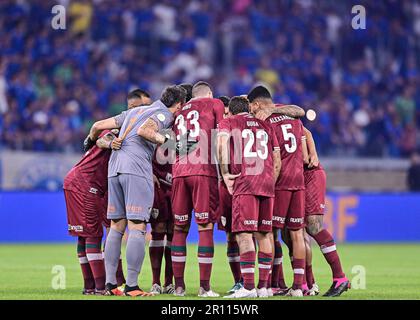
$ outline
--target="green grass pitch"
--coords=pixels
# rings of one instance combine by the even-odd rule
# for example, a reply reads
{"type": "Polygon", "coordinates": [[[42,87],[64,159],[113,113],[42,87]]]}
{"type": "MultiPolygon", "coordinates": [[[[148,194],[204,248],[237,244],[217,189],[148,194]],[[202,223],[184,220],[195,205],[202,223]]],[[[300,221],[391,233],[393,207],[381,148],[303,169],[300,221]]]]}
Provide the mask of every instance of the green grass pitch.
{"type": "MultiPolygon", "coordinates": [[[[11,245],[3,243],[0,247],[0,299],[135,299],[126,297],[86,297],[81,295],[82,285],[81,273],[76,254],[76,244],[11,245]],[[52,268],[56,265],[64,266],[66,273],[66,290],[53,290],[52,285],[52,268]]],[[[352,273],[358,266],[362,266],[366,272],[365,289],[353,289],[345,293],[340,299],[420,299],[420,244],[401,244],[357,245],[341,244],[338,248],[347,276],[355,282],[356,273],[352,273]]],[[[225,245],[220,244],[216,246],[211,285],[215,291],[223,294],[232,286],[232,278],[225,254],[226,249],[225,245]]],[[[197,299],[198,285],[198,264],[196,259],[197,245],[189,245],[186,272],[187,296],[183,299],[197,299]]],[[[331,283],[331,276],[329,268],[317,247],[313,245],[314,251],[313,267],[316,280],[320,287],[322,293],[328,289],[331,283]]],[[[148,256],[144,263],[140,277],[140,287],[148,290],[151,286],[151,272],[148,256]]],[[[291,284],[291,271],[289,259],[285,256],[284,267],[287,284],[291,284]]],[[[165,295],[161,295],[147,299],[173,299],[176,297],[165,295]]],[[[306,297],[302,299],[326,299],[320,297],[306,297]]],[[[271,299],[292,299],[283,297],[276,297],[271,299]]]]}

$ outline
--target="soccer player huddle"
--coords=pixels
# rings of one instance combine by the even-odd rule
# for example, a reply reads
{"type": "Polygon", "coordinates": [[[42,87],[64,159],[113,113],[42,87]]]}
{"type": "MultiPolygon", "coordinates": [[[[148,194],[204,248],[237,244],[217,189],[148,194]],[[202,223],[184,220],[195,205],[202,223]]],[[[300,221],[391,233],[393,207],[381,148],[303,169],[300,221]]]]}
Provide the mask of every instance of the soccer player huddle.
{"type": "Polygon", "coordinates": [[[325,202],[326,180],[325,172],[319,162],[313,137],[299,119],[306,114],[303,109],[294,105],[274,104],[270,93],[264,86],[257,86],[244,96],[214,98],[211,87],[207,82],[200,81],[193,85],[187,84],[168,86],[162,93],[160,99],[152,103],[148,93],[138,89],[130,92],[127,98],[128,109],[117,116],[95,122],[84,142],[85,155],[66,176],[64,186],[70,235],[78,236],[78,255],[84,280],[84,294],[140,296],[171,294],[181,297],[186,295],[185,270],[187,251],[187,238],[193,218],[198,227],[198,260],[200,279],[198,296],[208,298],[221,296],[210,287],[214,250],[214,226],[226,232],[228,261],[235,283],[224,298],[252,298],[284,295],[293,296],[316,295],[320,293],[312,271],[310,236],[316,241],[332,271],[333,284],[323,296],[338,296],[350,288],[350,283],[343,272],[334,240],[329,232],[322,227],[325,202]],[[148,222],[152,226],[149,250],[153,278],[151,291],[139,289],[138,280],[146,250],[146,229],[148,222]],[[280,239],[287,245],[293,271],[293,283],[288,288],[283,277],[283,251],[280,239]],[[125,233],[127,275],[123,275],[121,259],[121,245],[125,233]],[[163,256],[165,259],[165,281],[162,285],[160,280],[163,256]],[[104,225],[107,231],[103,254],[101,240],[104,225]],[[258,266],[258,283],[254,280],[258,266]]]}

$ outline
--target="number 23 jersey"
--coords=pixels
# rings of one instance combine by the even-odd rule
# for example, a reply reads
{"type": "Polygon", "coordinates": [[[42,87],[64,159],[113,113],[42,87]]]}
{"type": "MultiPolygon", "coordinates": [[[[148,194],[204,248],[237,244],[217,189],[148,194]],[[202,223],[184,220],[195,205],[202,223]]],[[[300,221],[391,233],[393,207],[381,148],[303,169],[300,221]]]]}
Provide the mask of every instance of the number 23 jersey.
{"type": "Polygon", "coordinates": [[[277,137],[280,147],[282,164],[280,174],[275,187],[276,190],[304,190],[303,160],[302,147],[302,137],[304,136],[303,125],[301,120],[278,114],[272,114],[266,121],[271,124],[277,137]]]}
{"type": "Polygon", "coordinates": [[[241,113],[225,119],[219,123],[219,135],[227,134],[230,138],[230,159],[229,170],[231,174],[241,174],[235,180],[233,191],[233,195],[250,195],[270,197],[274,197],[274,162],[273,151],[279,149],[279,144],[272,127],[269,123],[255,118],[251,115],[247,113],[241,113]]]}
{"type": "Polygon", "coordinates": [[[198,141],[197,148],[189,154],[182,156],[176,155],[176,160],[173,166],[172,171],[173,178],[199,175],[204,176],[217,177],[217,172],[215,154],[212,145],[215,140],[216,134],[216,129],[219,122],[223,119],[224,111],[224,105],[219,99],[209,98],[194,98],[187,102],[175,116],[175,120],[173,126],[173,130],[176,136],[177,141],[189,130],[189,139],[198,141]]]}

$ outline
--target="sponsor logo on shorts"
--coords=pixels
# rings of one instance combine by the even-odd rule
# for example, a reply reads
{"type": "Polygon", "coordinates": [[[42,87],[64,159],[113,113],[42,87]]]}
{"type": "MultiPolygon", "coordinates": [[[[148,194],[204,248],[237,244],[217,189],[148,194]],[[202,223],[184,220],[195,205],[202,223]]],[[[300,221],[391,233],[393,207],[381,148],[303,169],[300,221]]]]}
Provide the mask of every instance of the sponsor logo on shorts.
{"type": "Polygon", "coordinates": [[[159,209],[157,208],[149,208],[149,211],[152,217],[155,219],[159,216],[159,209]]]}
{"type": "Polygon", "coordinates": [[[141,206],[128,205],[126,206],[126,210],[127,212],[136,213],[140,213],[144,210],[143,209],[141,206]]]}
{"type": "Polygon", "coordinates": [[[110,213],[115,213],[116,211],[116,210],[115,206],[110,204],[109,206],[108,204],[107,212],[110,213]]]}
{"type": "Polygon", "coordinates": [[[97,194],[98,190],[98,189],[91,187],[89,190],[90,193],[97,194]]]}
{"type": "Polygon", "coordinates": [[[244,220],[244,225],[257,225],[258,223],[258,221],[256,220],[244,220]]]}
{"type": "Polygon", "coordinates": [[[208,219],[209,215],[209,214],[210,213],[206,212],[201,213],[195,212],[195,216],[196,218],[201,220],[208,219]]]}
{"type": "Polygon", "coordinates": [[[268,220],[262,220],[262,225],[272,225],[272,221],[268,220]]]}
{"type": "Polygon", "coordinates": [[[302,218],[291,218],[288,220],[292,223],[303,223],[304,219],[302,218]]]}
{"type": "Polygon", "coordinates": [[[68,231],[83,232],[83,226],[79,225],[70,225],[69,223],[68,227],[68,231]]]}
{"type": "Polygon", "coordinates": [[[180,222],[187,222],[188,220],[188,215],[179,215],[175,214],[174,216],[175,220],[179,221],[180,222]]]}
{"type": "Polygon", "coordinates": [[[285,223],[285,218],[278,216],[273,216],[272,220],[275,221],[277,221],[281,223],[285,223]]]}

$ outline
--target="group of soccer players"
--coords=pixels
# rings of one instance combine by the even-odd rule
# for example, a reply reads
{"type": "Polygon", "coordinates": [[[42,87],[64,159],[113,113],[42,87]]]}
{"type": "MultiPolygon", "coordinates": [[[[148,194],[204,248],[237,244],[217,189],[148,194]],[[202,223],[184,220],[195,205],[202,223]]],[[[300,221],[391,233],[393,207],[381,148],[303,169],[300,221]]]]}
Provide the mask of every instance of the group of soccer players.
{"type": "Polygon", "coordinates": [[[214,249],[213,234],[215,226],[226,232],[228,261],[235,282],[226,298],[246,298],[285,295],[292,296],[315,295],[320,293],[312,272],[310,236],[316,241],[332,270],[333,283],[324,296],[339,296],[351,286],[343,271],[334,241],[330,233],[323,228],[323,213],[325,205],[326,175],[318,160],[314,140],[299,118],[306,113],[298,106],[274,104],[270,93],[264,86],[257,86],[244,96],[214,98],[209,83],[200,81],[193,85],[188,84],[166,87],[160,99],[152,103],[148,93],[138,89],[128,94],[128,110],[114,117],[96,121],[84,143],[85,154],[80,162],[65,177],[64,185],[70,235],[78,236],[78,254],[84,280],[84,294],[147,296],[165,293],[183,297],[186,293],[185,274],[187,237],[193,218],[198,226],[199,238],[197,255],[200,275],[199,297],[220,297],[210,286],[214,249]],[[145,253],[146,223],[151,224],[151,237],[149,249],[153,280],[150,292],[143,291],[137,284],[145,253]],[[280,236],[287,245],[294,275],[291,287],[287,287],[283,275],[283,255],[280,236]],[[126,258],[127,280],[122,273],[121,242],[128,226],[126,258]],[[108,229],[103,255],[101,244],[103,225],[108,229]],[[163,257],[165,257],[165,280],[163,286],[160,281],[163,257]],[[258,260],[258,283],[255,285],[255,268],[258,260]]]}

